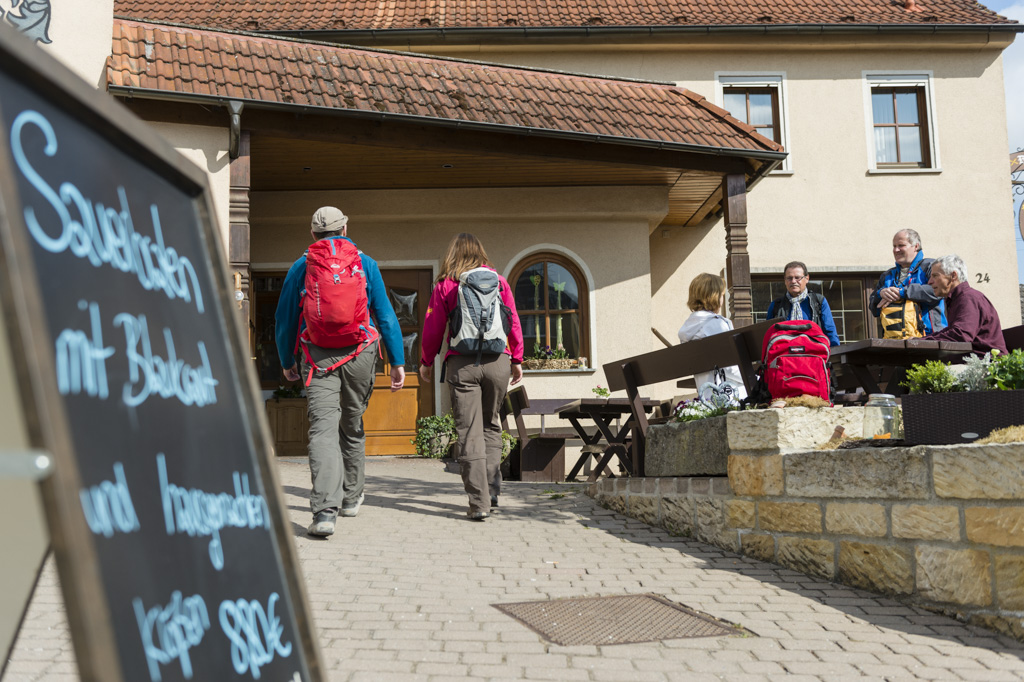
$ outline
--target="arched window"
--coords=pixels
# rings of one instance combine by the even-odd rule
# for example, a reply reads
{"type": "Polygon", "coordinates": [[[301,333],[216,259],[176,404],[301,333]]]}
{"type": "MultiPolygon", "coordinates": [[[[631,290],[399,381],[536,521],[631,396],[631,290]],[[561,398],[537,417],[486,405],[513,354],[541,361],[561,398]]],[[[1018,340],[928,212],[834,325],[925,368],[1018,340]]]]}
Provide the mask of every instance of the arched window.
{"type": "Polygon", "coordinates": [[[546,347],[558,357],[577,358],[590,356],[588,345],[588,295],[585,278],[579,268],[563,255],[551,252],[541,252],[530,255],[516,266],[509,279],[522,325],[526,357],[547,357],[546,347]]]}

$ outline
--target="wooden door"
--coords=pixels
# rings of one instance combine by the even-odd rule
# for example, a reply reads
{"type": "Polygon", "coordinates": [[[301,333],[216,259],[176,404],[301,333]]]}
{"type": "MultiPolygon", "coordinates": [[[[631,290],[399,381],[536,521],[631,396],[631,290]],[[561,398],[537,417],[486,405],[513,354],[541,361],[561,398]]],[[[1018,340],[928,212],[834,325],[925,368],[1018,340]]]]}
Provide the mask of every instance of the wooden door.
{"type": "Polygon", "coordinates": [[[400,324],[405,348],[406,376],[404,388],[394,393],[390,391],[390,367],[385,351],[383,359],[378,359],[375,389],[364,417],[364,428],[367,436],[366,455],[397,455],[414,454],[415,450],[411,441],[414,437],[416,418],[433,414],[434,398],[433,384],[421,386],[418,374],[420,354],[420,337],[432,283],[430,269],[384,269],[382,273],[389,301],[394,308],[400,324]]]}

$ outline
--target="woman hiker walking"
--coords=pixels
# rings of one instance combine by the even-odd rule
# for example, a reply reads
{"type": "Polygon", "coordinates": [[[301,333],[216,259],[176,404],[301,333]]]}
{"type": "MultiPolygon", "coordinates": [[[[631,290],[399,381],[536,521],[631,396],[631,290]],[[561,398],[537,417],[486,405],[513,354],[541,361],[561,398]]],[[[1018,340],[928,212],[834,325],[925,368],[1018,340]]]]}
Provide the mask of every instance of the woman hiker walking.
{"type": "Polygon", "coordinates": [[[502,445],[500,412],[511,379],[513,386],[522,380],[523,338],[512,292],[506,280],[494,270],[480,241],[472,234],[460,233],[449,243],[425,316],[419,374],[424,383],[432,380],[434,358],[440,351],[447,325],[449,349],[442,364],[442,378],[449,386],[458,439],[462,477],[469,500],[468,518],[482,522],[498,502],[502,445]]]}

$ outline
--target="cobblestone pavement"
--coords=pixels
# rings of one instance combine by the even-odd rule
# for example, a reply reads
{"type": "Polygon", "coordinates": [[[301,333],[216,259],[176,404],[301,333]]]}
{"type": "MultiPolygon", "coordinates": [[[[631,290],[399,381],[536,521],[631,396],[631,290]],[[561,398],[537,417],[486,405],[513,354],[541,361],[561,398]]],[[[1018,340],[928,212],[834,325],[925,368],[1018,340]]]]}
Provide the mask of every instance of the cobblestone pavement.
{"type": "MultiPolygon", "coordinates": [[[[368,461],[366,501],[357,518],[339,519],[337,535],[326,540],[307,538],[309,469],[303,460],[281,460],[278,466],[329,679],[338,681],[565,680],[640,682],[668,680],[797,681],[863,679],[886,680],[1024,680],[1024,645],[991,632],[862,591],[839,586],[681,538],[598,507],[575,485],[506,483],[497,513],[483,523],[468,521],[461,480],[434,461],[404,458],[373,458],[368,461]],[[751,635],[675,640],[630,645],[569,647],[550,644],[491,604],[567,597],[654,593],[746,628],[751,635]]],[[[35,595],[3,681],[78,679],[53,563],[49,563],[35,595]]]]}

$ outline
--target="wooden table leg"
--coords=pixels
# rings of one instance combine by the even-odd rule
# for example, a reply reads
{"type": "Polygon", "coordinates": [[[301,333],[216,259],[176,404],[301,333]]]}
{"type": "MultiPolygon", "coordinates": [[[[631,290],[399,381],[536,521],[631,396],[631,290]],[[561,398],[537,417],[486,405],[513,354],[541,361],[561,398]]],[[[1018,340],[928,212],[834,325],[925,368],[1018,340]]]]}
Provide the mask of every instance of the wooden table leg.
{"type": "Polygon", "coordinates": [[[852,365],[848,364],[843,366],[849,369],[854,375],[868,394],[875,393],[880,393],[881,391],[871,372],[866,366],[860,365],[852,365]]]}
{"type": "MultiPolygon", "coordinates": [[[[609,446],[604,452],[602,457],[593,471],[588,478],[587,482],[595,482],[603,470],[608,467],[612,456],[618,455],[621,462],[625,463],[627,452],[623,445],[617,443],[609,446]]],[[[614,479],[615,475],[609,470],[609,477],[614,479]]],[[[627,464],[627,473],[629,473],[628,468],[627,464]]]]}

